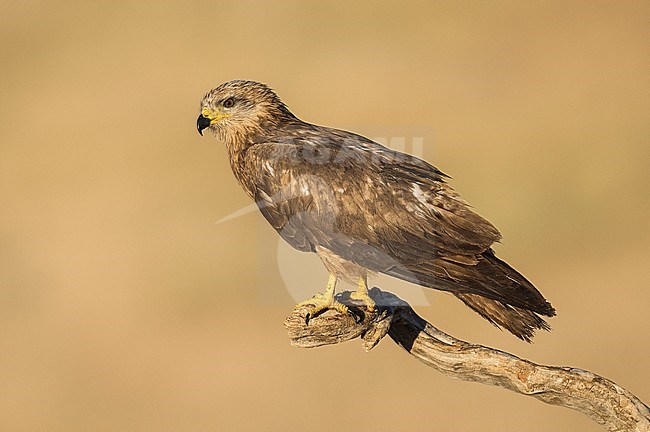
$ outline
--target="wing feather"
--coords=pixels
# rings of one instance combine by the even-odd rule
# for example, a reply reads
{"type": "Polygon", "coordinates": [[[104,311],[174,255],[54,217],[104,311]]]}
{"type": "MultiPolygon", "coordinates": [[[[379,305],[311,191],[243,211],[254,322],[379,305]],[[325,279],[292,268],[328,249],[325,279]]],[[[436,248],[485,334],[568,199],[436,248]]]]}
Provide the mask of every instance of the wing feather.
{"type": "MultiPolygon", "coordinates": [[[[531,283],[509,266],[496,258],[489,247],[502,237],[495,227],[472,210],[445,181],[445,175],[424,161],[386,148],[360,136],[341,131],[323,128],[333,139],[315,141],[310,133],[323,138],[324,130],[317,130],[277,143],[258,143],[247,150],[246,158],[251,165],[248,170],[257,174],[255,196],[263,215],[288,243],[301,251],[314,251],[317,246],[324,247],[343,258],[375,272],[381,272],[425,286],[460,294],[479,295],[504,304],[549,315],[553,314],[553,309],[531,283]]],[[[476,310],[480,302],[466,296],[460,298],[476,310]]],[[[491,310],[503,314],[503,308],[493,306],[491,310]]]]}

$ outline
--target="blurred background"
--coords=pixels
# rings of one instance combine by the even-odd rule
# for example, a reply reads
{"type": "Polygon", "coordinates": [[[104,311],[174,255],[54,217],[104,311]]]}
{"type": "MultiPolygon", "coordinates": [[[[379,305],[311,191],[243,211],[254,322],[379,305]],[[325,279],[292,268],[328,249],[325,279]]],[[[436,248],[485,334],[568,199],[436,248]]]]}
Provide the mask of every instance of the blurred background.
{"type": "MultiPolygon", "coordinates": [[[[405,135],[424,130],[422,156],[453,177],[452,185],[505,235],[496,252],[532,280],[558,310],[551,333],[540,334],[530,346],[498,330],[448,295],[409,288],[423,299],[416,310],[436,326],[460,338],[502,349],[540,363],[579,367],[606,376],[649,402],[650,254],[649,45],[648,2],[344,2],[2,1],[0,17],[0,342],[0,429],[4,431],[316,431],[339,430],[372,431],[496,431],[601,430],[585,416],[496,388],[452,380],[415,361],[387,339],[369,354],[357,342],[306,351],[291,347],[282,324],[295,302],[286,281],[304,281],[306,296],[323,288],[327,276],[316,257],[285,250],[257,211],[217,223],[250,203],[232,176],[223,145],[210,135],[201,138],[194,127],[202,94],[224,81],[243,77],[270,83],[299,118],[372,136],[405,135]]],[[[403,285],[383,278],[378,283],[387,291],[403,285]]]]}

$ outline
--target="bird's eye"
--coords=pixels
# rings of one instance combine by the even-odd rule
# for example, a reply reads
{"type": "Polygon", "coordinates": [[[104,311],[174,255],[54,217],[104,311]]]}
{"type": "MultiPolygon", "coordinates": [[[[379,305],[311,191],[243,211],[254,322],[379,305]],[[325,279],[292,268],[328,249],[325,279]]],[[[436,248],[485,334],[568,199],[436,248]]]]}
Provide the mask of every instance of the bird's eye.
{"type": "Polygon", "coordinates": [[[226,108],[230,108],[234,106],[234,100],[231,96],[230,98],[228,98],[223,102],[223,106],[226,108]]]}

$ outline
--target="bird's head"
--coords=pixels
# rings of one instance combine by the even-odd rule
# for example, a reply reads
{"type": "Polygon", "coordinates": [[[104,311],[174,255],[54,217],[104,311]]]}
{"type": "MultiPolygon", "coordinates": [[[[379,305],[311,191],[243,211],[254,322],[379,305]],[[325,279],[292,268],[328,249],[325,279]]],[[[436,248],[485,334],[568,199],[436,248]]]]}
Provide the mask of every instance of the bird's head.
{"type": "Polygon", "coordinates": [[[200,108],[201,112],[197,120],[197,129],[202,136],[204,129],[209,128],[221,139],[225,140],[242,138],[260,131],[267,126],[279,124],[283,119],[294,118],[278,96],[266,85],[258,82],[241,80],[234,80],[222,84],[207,93],[202,99],[200,108]]]}

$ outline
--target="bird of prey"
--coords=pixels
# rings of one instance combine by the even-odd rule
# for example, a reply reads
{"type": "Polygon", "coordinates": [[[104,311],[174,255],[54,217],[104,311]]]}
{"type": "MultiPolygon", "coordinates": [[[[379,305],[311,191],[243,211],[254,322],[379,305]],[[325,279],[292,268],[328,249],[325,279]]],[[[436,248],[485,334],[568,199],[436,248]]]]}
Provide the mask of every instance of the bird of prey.
{"type": "Polygon", "coordinates": [[[346,131],[311,124],[298,119],[267,85],[255,81],[233,80],[222,84],[205,94],[201,102],[197,126],[199,133],[208,128],[225,144],[233,173],[244,190],[257,204],[262,214],[284,240],[299,251],[316,253],[330,273],[325,291],[299,304],[309,306],[308,319],[330,308],[346,313],[348,308],[334,299],[335,286],[339,278],[359,285],[351,296],[373,311],[375,305],[368,293],[367,276],[382,273],[429,288],[450,292],[494,325],[504,328],[523,340],[530,341],[536,329],[550,329],[541,316],[554,316],[554,308],[524,276],[496,257],[491,245],[501,238],[499,231],[489,222],[474,212],[449,185],[445,174],[425,161],[383,146],[365,137],[346,131]]]}

